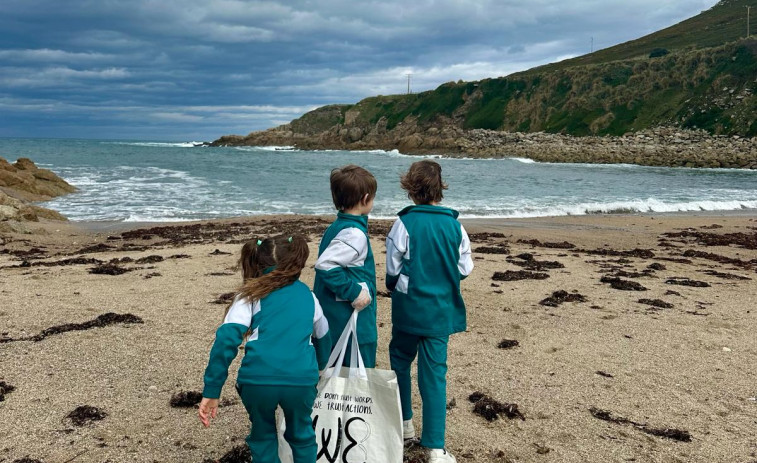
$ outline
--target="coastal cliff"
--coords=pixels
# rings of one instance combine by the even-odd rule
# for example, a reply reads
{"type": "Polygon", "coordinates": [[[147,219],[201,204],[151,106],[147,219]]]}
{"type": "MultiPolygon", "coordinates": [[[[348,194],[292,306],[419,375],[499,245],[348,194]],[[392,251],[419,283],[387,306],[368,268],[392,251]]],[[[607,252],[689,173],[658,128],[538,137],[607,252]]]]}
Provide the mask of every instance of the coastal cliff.
{"type": "Polygon", "coordinates": [[[66,182],[50,170],[38,168],[32,161],[26,158],[21,158],[12,164],[0,157],[0,232],[19,231],[24,231],[25,227],[21,226],[20,222],[37,222],[41,219],[63,221],[68,220],[56,211],[30,204],[34,201],[43,201],[76,191],[76,188],[66,182]]]}
{"type": "Polygon", "coordinates": [[[753,139],[757,134],[757,39],[739,39],[745,0],[723,1],[697,16],[654,34],[591,54],[507,76],[474,82],[448,82],[433,90],[416,94],[369,97],[355,104],[331,105],[318,108],[287,124],[247,135],[226,135],[212,142],[213,146],[264,145],[286,145],[304,149],[397,150],[410,154],[436,153],[455,156],[526,157],[541,161],[560,162],[632,163],[646,165],[757,168],[757,147],[753,139]]]}

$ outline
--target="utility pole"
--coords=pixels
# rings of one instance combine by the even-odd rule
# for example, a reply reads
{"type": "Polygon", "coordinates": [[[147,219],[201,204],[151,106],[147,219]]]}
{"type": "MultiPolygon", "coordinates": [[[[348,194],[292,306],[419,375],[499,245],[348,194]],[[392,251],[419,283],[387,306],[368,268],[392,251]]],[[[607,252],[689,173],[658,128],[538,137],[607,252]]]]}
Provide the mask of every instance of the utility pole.
{"type": "Polygon", "coordinates": [[[590,47],[591,53],[593,53],[593,45],[594,39],[592,35],[591,40],[591,49],[590,47]]]}
{"type": "Polygon", "coordinates": [[[410,83],[412,74],[411,73],[407,73],[406,75],[407,79],[407,94],[409,94],[411,93],[410,88],[410,83]]]}
{"type": "Polygon", "coordinates": [[[747,33],[746,37],[747,39],[750,38],[750,12],[751,6],[746,6],[747,10],[747,33]]]}

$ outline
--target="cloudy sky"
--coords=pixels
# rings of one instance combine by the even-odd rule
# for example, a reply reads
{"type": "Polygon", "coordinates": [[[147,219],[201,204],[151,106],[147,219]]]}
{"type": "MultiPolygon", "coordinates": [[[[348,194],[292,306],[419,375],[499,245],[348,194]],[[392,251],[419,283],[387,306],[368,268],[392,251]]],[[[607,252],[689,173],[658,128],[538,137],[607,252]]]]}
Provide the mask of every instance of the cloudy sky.
{"type": "Polygon", "coordinates": [[[228,133],[242,134],[288,122],[309,110],[328,103],[353,103],[371,95],[405,93],[410,72],[412,92],[425,91],[451,80],[472,80],[503,75],[590,52],[592,36],[595,49],[609,47],[671,25],[713,6],[717,0],[384,0],[380,1],[328,0],[255,1],[247,0],[1,0],[0,5],[0,137],[62,137],[173,140],[211,140],[228,133]]]}

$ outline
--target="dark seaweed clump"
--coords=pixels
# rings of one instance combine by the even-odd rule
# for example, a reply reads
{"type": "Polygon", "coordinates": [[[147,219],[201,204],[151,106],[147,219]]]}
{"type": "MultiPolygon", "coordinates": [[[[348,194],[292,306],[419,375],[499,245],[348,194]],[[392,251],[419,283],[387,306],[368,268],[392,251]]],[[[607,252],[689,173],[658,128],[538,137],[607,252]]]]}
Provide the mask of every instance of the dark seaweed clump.
{"type": "Polygon", "coordinates": [[[473,250],[474,253],[487,254],[503,254],[505,255],[510,254],[510,250],[504,244],[499,246],[481,246],[473,250]]]}
{"type": "Polygon", "coordinates": [[[403,455],[403,463],[427,463],[429,459],[428,456],[428,452],[426,448],[421,446],[419,440],[415,439],[405,444],[403,455]]]}
{"type": "Polygon", "coordinates": [[[666,284],[685,286],[694,287],[709,287],[712,286],[708,283],[700,281],[688,279],[689,278],[672,278],[665,281],[666,284]]]}
{"type": "Polygon", "coordinates": [[[659,299],[646,299],[642,298],[644,299],[640,299],[636,302],[660,308],[672,308],[675,306],[671,303],[669,303],[659,299]]]}
{"type": "Polygon", "coordinates": [[[498,281],[511,281],[530,280],[528,279],[537,280],[543,280],[549,278],[549,275],[546,273],[534,272],[526,270],[512,271],[509,270],[504,272],[495,272],[491,280],[498,281]]]}
{"type": "Polygon", "coordinates": [[[137,265],[138,264],[149,264],[156,263],[164,261],[163,257],[159,255],[148,255],[150,256],[143,257],[136,260],[137,265]]]}
{"type": "Polygon", "coordinates": [[[214,251],[209,254],[210,255],[229,255],[232,253],[222,251],[218,249],[215,249],[214,251]]]}
{"type": "Polygon", "coordinates": [[[103,263],[89,269],[89,273],[93,274],[112,275],[119,275],[123,274],[132,270],[120,266],[114,263],[107,262],[109,263],[103,263]]]}
{"type": "Polygon", "coordinates": [[[498,344],[498,348],[503,349],[508,349],[513,348],[519,346],[519,341],[515,340],[504,339],[498,344]]]}
{"type": "Polygon", "coordinates": [[[577,249],[576,252],[580,252],[585,253],[590,255],[609,256],[616,256],[633,257],[645,259],[653,258],[655,256],[654,252],[648,249],[640,249],[636,248],[636,249],[624,251],[620,251],[609,249],[599,249],[591,250],[581,249],[577,249]]]}
{"type": "Polygon", "coordinates": [[[44,463],[40,460],[31,458],[29,456],[14,460],[13,463],[44,463]]]}
{"type": "Polygon", "coordinates": [[[518,255],[513,258],[508,256],[507,261],[513,264],[529,270],[539,270],[563,268],[565,267],[562,263],[555,261],[540,261],[535,259],[531,253],[523,253],[518,255]]]}
{"type": "Polygon", "coordinates": [[[623,417],[613,417],[610,411],[599,409],[593,407],[589,410],[593,417],[601,420],[619,424],[628,424],[643,432],[652,435],[671,439],[684,442],[691,442],[691,436],[688,431],[671,428],[653,428],[646,424],[636,422],[623,417]]]}
{"type": "Polygon", "coordinates": [[[683,253],[683,257],[695,257],[713,261],[725,264],[734,265],[746,269],[750,269],[757,265],[757,260],[747,261],[711,253],[689,249],[683,253]]]}
{"type": "Polygon", "coordinates": [[[666,270],[666,266],[660,263],[653,263],[649,265],[648,264],[648,268],[652,270],[657,270],[661,271],[662,270],[666,270]]]}
{"type": "Polygon", "coordinates": [[[4,338],[0,339],[0,343],[4,343],[18,341],[29,341],[38,342],[51,335],[72,331],[87,330],[93,328],[106,326],[119,323],[128,324],[140,324],[144,321],[139,317],[132,314],[118,314],[109,312],[98,316],[96,319],[81,323],[72,323],[54,326],[46,329],[34,336],[14,339],[12,338],[4,338]]]}
{"type": "Polygon", "coordinates": [[[603,283],[610,283],[611,287],[614,289],[629,291],[645,291],[648,289],[640,284],[636,282],[625,280],[615,277],[603,276],[600,281],[603,283]]]}
{"type": "MultiPolygon", "coordinates": [[[[495,238],[501,239],[506,237],[503,233],[495,232],[483,232],[481,233],[473,233],[469,234],[469,238],[471,242],[480,242],[489,241],[495,238]]],[[[372,231],[375,233],[375,230],[372,231]]]]}
{"type": "Polygon", "coordinates": [[[488,421],[494,421],[503,415],[510,419],[519,418],[525,422],[525,417],[518,408],[517,404],[511,403],[502,403],[492,398],[481,392],[474,392],[469,397],[469,401],[474,403],[474,407],[473,412],[483,417],[488,421]]]}
{"type": "Polygon", "coordinates": [[[732,245],[749,249],[757,249],[757,233],[748,234],[746,233],[733,233],[719,234],[690,230],[686,230],[681,232],[665,233],[662,235],[671,238],[681,238],[685,241],[694,242],[706,246],[730,246],[732,245]]]}
{"type": "Polygon", "coordinates": [[[600,376],[602,376],[608,378],[614,378],[614,376],[612,374],[605,372],[601,370],[597,370],[595,373],[600,376]]]}
{"type": "Polygon", "coordinates": [[[11,385],[4,381],[0,381],[0,402],[4,401],[5,399],[5,395],[10,393],[15,390],[15,386],[11,385]]]}
{"type": "Polygon", "coordinates": [[[559,290],[554,292],[553,292],[551,296],[540,301],[539,304],[550,307],[556,307],[565,302],[586,302],[588,298],[578,293],[569,293],[564,290],[559,290]]]}
{"type": "Polygon", "coordinates": [[[249,463],[252,458],[249,448],[246,444],[242,444],[234,447],[219,459],[207,459],[203,460],[203,463],[249,463]]]}
{"type": "Polygon", "coordinates": [[[713,276],[724,279],[731,280],[737,280],[742,281],[751,280],[751,278],[739,275],[722,272],[720,272],[713,270],[704,270],[702,272],[708,275],[713,276]]]}
{"type": "Polygon", "coordinates": [[[566,241],[560,242],[541,242],[536,239],[526,240],[520,239],[517,243],[528,244],[534,247],[540,247],[558,249],[571,249],[575,248],[575,245],[566,241]]]}
{"type": "Polygon", "coordinates": [[[193,407],[201,402],[202,398],[202,393],[195,391],[181,391],[172,395],[169,403],[171,407],[178,408],[189,408],[193,407]]]}
{"type": "Polygon", "coordinates": [[[65,417],[71,420],[74,425],[80,427],[89,424],[93,422],[103,420],[108,414],[104,411],[95,407],[87,405],[77,407],[65,417]]]}

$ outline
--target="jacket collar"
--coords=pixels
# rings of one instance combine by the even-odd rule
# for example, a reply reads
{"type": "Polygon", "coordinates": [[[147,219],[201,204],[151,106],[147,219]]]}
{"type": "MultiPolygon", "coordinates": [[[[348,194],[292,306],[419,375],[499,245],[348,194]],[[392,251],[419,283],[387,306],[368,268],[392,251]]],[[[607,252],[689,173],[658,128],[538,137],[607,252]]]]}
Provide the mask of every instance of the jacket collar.
{"type": "Polygon", "coordinates": [[[362,225],[362,227],[367,229],[368,225],[368,215],[357,215],[349,214],[342,212],[338,212],[337,217],[342,220],[352,221],[362,225]]]}
{"type": "Polygon", "coordinates": [[[431,213],[447,215],[457,219],[459,212],[455,210],[441,206],[437,206],[431,205],[424,204],[420,205],[415,205],[409,206],[401,210],[397,215],[402,216],[412,212],[431,213]]]}

